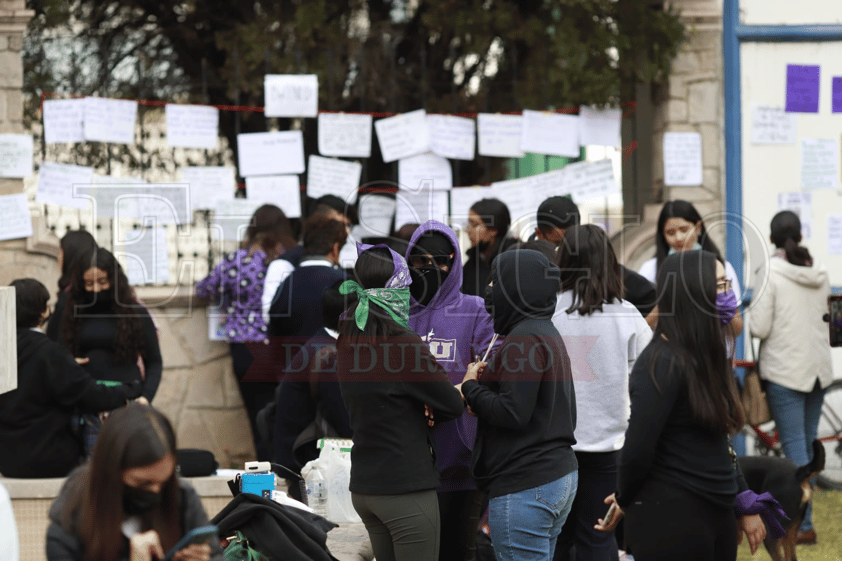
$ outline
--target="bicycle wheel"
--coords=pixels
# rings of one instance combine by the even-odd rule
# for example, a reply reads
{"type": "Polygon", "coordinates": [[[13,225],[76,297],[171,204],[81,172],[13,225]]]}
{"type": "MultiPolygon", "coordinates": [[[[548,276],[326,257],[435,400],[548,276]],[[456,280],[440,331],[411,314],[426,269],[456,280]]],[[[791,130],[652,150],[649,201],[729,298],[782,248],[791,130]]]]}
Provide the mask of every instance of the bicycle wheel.
{"type": "Polygon", "coordinates": [[[836,380],[826,388],[818,430],[818,438],[823,442],[826,454],[825,469],[818,476],[816,482],[818,486],[824,489],[842,490],[842,380],[836,380]]]}

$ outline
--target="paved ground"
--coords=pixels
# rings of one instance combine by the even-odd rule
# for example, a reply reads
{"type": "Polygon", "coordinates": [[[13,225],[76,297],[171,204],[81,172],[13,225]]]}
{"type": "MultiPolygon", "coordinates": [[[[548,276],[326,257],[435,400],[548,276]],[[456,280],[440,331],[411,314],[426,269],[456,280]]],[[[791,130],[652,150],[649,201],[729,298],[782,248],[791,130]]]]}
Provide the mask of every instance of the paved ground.
{"type": "Polygon", "coordinates": [[[367,532],[362,523],[346,523],[330,531],[327,537],[327,546],[331,554],[341,561],[370,561],[374,558],[367,532]]]}

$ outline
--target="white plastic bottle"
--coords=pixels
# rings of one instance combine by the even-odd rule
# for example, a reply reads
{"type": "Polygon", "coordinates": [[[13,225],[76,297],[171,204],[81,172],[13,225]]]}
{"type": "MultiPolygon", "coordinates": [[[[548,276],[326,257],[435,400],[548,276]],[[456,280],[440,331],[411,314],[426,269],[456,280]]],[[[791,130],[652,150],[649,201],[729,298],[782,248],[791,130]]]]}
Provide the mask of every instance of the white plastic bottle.
{"type": "Polygon", "coordinates": [[[326,482],[323,475],[319,469],[310,469],[305,478],[305,483],[307,491],[307,496],[308,506],[317,514],[323,517],[327,518],[327,495],[326,482]]]}

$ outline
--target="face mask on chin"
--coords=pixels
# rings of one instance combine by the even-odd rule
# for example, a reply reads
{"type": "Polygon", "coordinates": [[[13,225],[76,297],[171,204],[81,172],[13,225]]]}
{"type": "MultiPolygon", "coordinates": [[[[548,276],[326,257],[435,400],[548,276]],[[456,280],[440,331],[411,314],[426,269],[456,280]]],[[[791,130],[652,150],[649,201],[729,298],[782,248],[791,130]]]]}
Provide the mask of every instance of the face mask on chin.
{"type": "Polygon", "coordinates": [[[428,305],[435,296],[450,272],[444,271],[433,265],[426,266],[417,268],[410,268],[410,274],[412,281],[410,285],[410,293],[415,300],[424,306],[428,305]]]}

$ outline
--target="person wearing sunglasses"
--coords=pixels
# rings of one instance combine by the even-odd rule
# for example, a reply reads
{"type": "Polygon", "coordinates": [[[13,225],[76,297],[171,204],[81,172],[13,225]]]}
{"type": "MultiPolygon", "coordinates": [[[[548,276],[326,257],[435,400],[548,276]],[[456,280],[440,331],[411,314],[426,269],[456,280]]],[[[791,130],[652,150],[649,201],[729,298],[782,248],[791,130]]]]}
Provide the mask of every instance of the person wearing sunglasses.
{"type": "MultiPolygon", "coordinates": [[[[406,256],[411,277],[409,327],[429,344],[431,353],[445,370],[454,385],[460,383],[465,371],[474,358],[484,354],[493,336],[493,322],[480,297],[462,294],[462,256],[454,231],[443,223],[431,220],[417,228],[409,242],[406,256]]],[[[433,418],[432,434],[435,441],[441,485],[438,490],[441,545],[438,558],[442,561],[472,561],[476,555],[477,526],[483,504],[483,493],[477,490],[470,478],[470,463],[477,425],[476,418],[464,412],[459,418],[444,422],[433,418]]]]}

